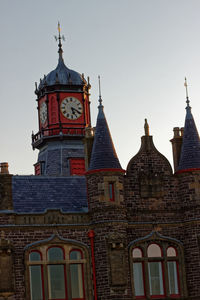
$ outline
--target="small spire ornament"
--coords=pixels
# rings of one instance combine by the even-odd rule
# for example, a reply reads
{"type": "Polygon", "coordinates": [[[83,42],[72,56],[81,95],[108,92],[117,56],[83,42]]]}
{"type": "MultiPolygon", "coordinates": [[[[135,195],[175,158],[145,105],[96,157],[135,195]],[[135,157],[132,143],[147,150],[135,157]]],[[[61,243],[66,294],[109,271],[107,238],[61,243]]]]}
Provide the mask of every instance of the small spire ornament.
{"type": "Polygon", "coordinates": [[[145,122],[144,126],[145,136],[149,136],[149,126],[146,118],[145,117],[145,122]]]}
{"type": "Polygon", "coordinates": [[[56,35],[54,35],[54,37],[56,41],[60,41],[58,43],[58,48],[59,48],[58,52],[62,57],[62,53],[63,53],[61,40],[65,41],[65,38],[63,34],[61,37],[61,31],[60,24],[58,21],[58,36],[56,35]]]}
{"type": "Polygon", "coordinates": [[[190,104],[188,93],[188,88],[187,79],[185,76],[185,80],[184,85],[186,89],[186,99],[187,107],[189,107],[189,102],[190,104]]]}
{"type": "Polygon", "coordinates": [[[102,106],[102,102],[101,93],[101,86],[100,79],[100,75],[98,76],[99,90],[99,106],[102,106]]]}

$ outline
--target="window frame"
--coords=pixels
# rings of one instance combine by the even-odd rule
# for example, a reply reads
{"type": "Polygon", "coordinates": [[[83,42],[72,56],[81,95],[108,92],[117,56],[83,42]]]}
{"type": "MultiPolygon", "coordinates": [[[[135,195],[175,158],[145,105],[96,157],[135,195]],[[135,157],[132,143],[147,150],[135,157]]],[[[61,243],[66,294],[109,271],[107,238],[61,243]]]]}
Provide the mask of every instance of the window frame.
{"type": "MultiPolygon", "coordinates": [[[[33,266],[40,266],[41,278],[42,282],[41,287],[42,285],[42,295],[43,299],[45,299],[44,290],[44,271],[42,261],[43,261],[43,257],[41,252],[37,249],[33,249],[29,252],[28,257],[30,262],[30,254],[34,252],[39,253],[40,257],[40,261],[33,261],[31,263],[29,266],[28,270],[29,276],[29,282],[30,280],[30,267],[33,266]],[[39,262],[41,263],[39,264],[38,262],[39,262]]],[[[30,291],[30,300],[31,298],[31,286],[29,283],[30,291]]]]}
{"type": "Polygon", "coordinates": [[[135,260],[132,264],[132,276],[134,276],[133,274],[134,272],[133,267],[134,263],[141,263],[142,265],[142,273],[143,283],[144,295],[136,296],[137,299],[145,299],[146,297],[146,289],[145,274],[145,270],[144,257],[144,253],[142,248],[138,246],[133,248],[132,249],[131,253],[133,254],[133,250],[137,248],[138,249],[141,251],[142,257],[135,258],[135,260]]]}
{"type": "MultiPolygon", "coordinates": [[[[69,272],[70,270],[70,266],[74,264],[78,264],[76,265],[80,264],[81,265],[82,277],[83,293],[84,298],[80,298],[83,299],[87,299],[84,297],[86,297],[85,293],[84,284],[84,266],[82,262],[70,259],[70,256],[71,252],[76,251],[80,252],[81,256],[81,261],[83,258],[83,253],[80,249],[74,248],[70,250],[69,255],[69,272]]],[[[72,300],[79,300],[79,298],[72,298],[72,300]]],[[[71,282],[71,275],[70,273],[70,278],[69,278],[71,282]]]]}
{"type": "MultiPolygon", "coordinates": [[[[42,244],[34,247],[30,247],[25,253],[26,273],[26,299],[31,300],[31,284],[29,272],[30,266],[35,265],[41,265],[42,271],[42,284],[43,292],[42,290],[43,300],[49,300],[48,277],[48,265],[56,264],[60,264],[64,265],[64,269],[65,291],[66,294],[65,299],[80,300],[92,299],[91,296],[92,296],[91,283],[89,279],[91,277],[90,272],[88,251],[83,247],[71,244],[65,243],[53,243],[49,245],[47,244],[42,244]],[[83,294],[83,298],[72,298],[71,291],[70,266],[71,262],[70,261],[70,253],[75,250],[81,252],[81,259],[76,260],[76,263],[80,263],[82,267],[82,272],[83,294]],[[63,251],[63,255],[64,259],[59,261],[51,262],[53,261],[48,261],[48,250],[53,247],[60,247],[63,251]],[[41,261],[33,262],[29,261],[29,256],[31,252],[36,252],[40,253],[41,261]]],[[[54,300],[60,300],[58,299],[51,299],[54,300]]]]}
{"type": "Polygon", "coordinates": [[[109,201],[114,202],[115,202],[115,183],[113,182],[108,182],[108,189],[109,197],[109,201]]]}
{"type": "Polygon", "coordinates": [[[183,249],[181,245],[176,242],[172,239],[165,240],[163,239],[159,239],[157,233],[154,233],[153,239],[150,237],[139,240],[130,244],[130,257],[131,267],[130,265],[131,271],[131,280],[133,295],[133,299],[181,299],[182,297],[187,295],[186,283],[185,276],[184,259],[183,249]],[[148,262],[161,262],[162,266],[162,270],[163,284],[164,295],[150,295],[150,284],[149,279],[150,281],[148,270],[148,262]],[[134,272],[133,268],[135,262],[141,262],[143,265],[143,276],[144,296],[136,296],[134,286],[134,272]],[[168,262],[171,261],[176,262],[177,282],[178,294],[170,294],[170,286],[168,268],[168,262]],[[147,255],[148,247],[152,244],[156,244],[160,247],[161,251],[161,257],[148,257],[147,255]],[[137,248],[141,250],[143,256],[139,258],[133,258],[133,250],[137,248]],[[176,252],[176,256],[167,256],[167,249],[172,246],[176,252]]]}

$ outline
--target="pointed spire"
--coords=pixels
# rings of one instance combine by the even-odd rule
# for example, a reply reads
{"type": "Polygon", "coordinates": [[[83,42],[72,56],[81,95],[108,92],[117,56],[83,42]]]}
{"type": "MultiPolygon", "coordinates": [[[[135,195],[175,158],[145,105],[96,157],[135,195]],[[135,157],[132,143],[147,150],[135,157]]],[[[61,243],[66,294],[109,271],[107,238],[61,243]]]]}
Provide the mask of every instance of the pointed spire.
{"type": "Polygon", "coordinates": [[[192,118],[191,109],[190,104],[189,106],[190,102],[188,94],[188,86],[186,76],[185,79],[184,85],[186,89],[186,101],[187,107],[186,105],[187,118],[192,118]]]}
{"type": "Polygon", "coordinates": [[[147,120],[145,117],[145,122],[144,126],[145,136],[149,136],[149,126],[147,122],[147,120]]]}
{"type": "Polygon", "coordinates": [[[190,103],[188,93],[188,87],[186,77],[184,85],[186,88],[186,104],[187,102],[186,111],[185,124],[184,128],[183,139],[180,158],[178,169],[178,173],[180,171],[185,171],[200,170],[200,141],[198,132],[195,123],[193,116],[191,112],[191,108],[189,104],[190,103]]]}
{"type": "Polygon", "coordinates": [[[104,112],[103,108],[101,95],[100,80],[100,76],[98,77],[99,81],[99,103],[98,110],[99,110],[97,118],[96,129],[95,134],[90,163],[89,171],[93,170],[118,169],[116,170],[122,169],[117,156],[109,129],[104,112]]]}
{"type": "Polygon", "coordinates": [[[63,57],[62,54],[63,52],[61,40],[65,41],[65,38],[63,34],[62,37],[60,33],[61,33],[60,23],[58,21],[58,36],[54,35],[56,36],[54,36],[56,41],[58,41],[58,49],[59,57],[59,61],[63,61],[63,57]]]}
{"type": "Polygon", "coordinates": [[[103,106],[102,105],[101,91],[100,79],[100,75],[98,76],[99,90],[99,107],[103,106]]]}

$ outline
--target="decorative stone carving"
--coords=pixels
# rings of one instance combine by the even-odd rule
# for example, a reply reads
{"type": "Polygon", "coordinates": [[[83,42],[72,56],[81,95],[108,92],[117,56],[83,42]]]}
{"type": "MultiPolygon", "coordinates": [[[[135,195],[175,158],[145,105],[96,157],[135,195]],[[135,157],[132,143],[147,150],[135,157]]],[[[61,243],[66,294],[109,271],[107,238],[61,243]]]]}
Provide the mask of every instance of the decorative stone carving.
{"type": "Polygon", "coordinates": [[[164,194],[163,181],[162,175],[157,173],[153,173],[149,172],[150,173],[141,173],[140,176],[140,189],[141,197],[148,198],[148,197],[153,198],[159,198],[163,197],[164,194]]]}
{"type": "Polygon", "coordinates": [[[112,233],[107,236],[107,238],[109,255],[110,265],[110,274],[112,289],[113,291],[117,289],[118,290],[124,290],[126,286],[127,282],[127,275],[126,277],[127,272],[127,268],[125,252],[125,244],[124,235],[119,233],[112,233]]]}

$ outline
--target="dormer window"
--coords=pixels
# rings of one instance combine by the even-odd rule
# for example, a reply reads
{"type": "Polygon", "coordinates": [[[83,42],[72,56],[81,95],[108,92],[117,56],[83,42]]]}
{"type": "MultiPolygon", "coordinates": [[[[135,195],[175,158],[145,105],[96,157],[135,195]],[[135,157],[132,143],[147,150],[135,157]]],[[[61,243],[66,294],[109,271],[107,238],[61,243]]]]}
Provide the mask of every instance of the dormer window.
{"type": "Polygon", "coordinates": [[[37,175],[35,176],[44,175],[45,163],[44,161],[40,161],[41,162],[37,162],[35,165],[34,163],[35,171],[35,175],[37,175]]]}
{"type": "Polygon", "coordinates": [[[84,158],[80,158],[78,157],[76,158],[70,158],[70,175],[76,175],[83,176],[85,173],[85,162],[84,158]]]}

